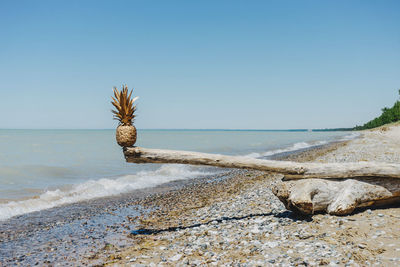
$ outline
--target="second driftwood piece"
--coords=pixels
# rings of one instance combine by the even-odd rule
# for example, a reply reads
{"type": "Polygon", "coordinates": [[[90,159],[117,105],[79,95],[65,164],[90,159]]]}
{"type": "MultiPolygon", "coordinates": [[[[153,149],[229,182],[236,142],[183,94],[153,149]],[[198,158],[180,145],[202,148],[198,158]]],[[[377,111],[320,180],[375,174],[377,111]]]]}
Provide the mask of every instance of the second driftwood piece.
{"type": "Polygon", "coordinates": [[[400,179],[390,178],[359,178],[357,179],[336,180],[322,179],[309,179],[285,181],[274,186],[273,192],[284,204],[287,209],[299,212],[305,214],[313,214],[317,212],[324,212],[335,215],[344,215],[352,213],[355,208],[371,206],[376,206],[400,202],[400,179]]]}
{"type": "Polygon", "coordinates": [[[280,173],[285,174],[285,179],[308,178],[342,178],[373,177],[400,178],[400,164],[369,162],[337,163],[304,163],[258,159],[242,156],[230,156],[215,154],[185,151],[169,150],[153,149],[137,147],[124,148],[124,154],[127,162],[136,163],[172,163],[198,165],[207,165],[220,167],[250,169],[280,173]]]}

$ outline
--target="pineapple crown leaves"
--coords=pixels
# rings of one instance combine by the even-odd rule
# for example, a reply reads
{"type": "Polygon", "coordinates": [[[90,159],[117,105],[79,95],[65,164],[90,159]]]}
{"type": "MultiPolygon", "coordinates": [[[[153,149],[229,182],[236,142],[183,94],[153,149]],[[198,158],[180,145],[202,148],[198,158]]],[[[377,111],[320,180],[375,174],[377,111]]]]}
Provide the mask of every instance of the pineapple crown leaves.
{"type": "Polygon", "coordinates": [[[112,105],[117,109],[115,110],[111,110],[114,115],[114,119],[119,121],[120,126],[121,125],[132,125],[132,123],[135,117],[134,113],[136,110],[136,106],[133,105],[134,103],[138,98],[138,97],[131,98],[133,90],[131,90],[128,94],[128,88],[125,84],[124,86],[123,84],[121,92],[115,87],[113,88],[114,96],[111,101],[112,105]]]}

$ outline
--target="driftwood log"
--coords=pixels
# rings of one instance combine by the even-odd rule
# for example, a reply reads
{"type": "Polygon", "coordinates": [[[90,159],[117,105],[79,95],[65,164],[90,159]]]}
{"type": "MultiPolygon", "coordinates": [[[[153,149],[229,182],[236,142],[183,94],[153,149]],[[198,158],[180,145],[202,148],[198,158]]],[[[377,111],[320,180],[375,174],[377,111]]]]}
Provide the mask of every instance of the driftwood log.
{"type": "Polygon", "coordinates": [[[289,209],[311,215],[315,212],[327,212],[331,214],[342,215],[351,213],[355,208],[392,203],[400,201],[400,164],[369,162],[335,163],[304,163],[258,159],[240,156],[231,156],[185,151],[151,149],[136,147],[124,148],[124,154],[127,162],[136,163],[172,163],[198,165],[207,165],[220,167],[250,169],[284,174],[282,183],[273,188],[273,192],[285,205],[289,209]]]}
{"type": "Polygon", "coordinates": [[[353,179],[308,179],[284,181],[272,189],[273,193],[282,201],[287,209],[306,214],[313,214],[317,212],[325,212],[336,215],[344,215],[352,213],[355,209],[360,207],[377,206],[400,202],[400,179],[396,178],[379,178],[361,177],[353,179]]]}

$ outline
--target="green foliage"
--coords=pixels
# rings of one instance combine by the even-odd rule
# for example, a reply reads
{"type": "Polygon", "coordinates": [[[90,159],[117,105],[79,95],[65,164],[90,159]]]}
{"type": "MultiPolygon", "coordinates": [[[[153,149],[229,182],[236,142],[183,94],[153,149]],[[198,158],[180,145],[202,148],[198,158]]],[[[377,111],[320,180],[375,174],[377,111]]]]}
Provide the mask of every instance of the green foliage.
{"type": "MultiPolygon", "coordinates": [[[[368,122],[362,126],[357,126],[352,129],[356,130],[360,130],[369,129],[381,126],[385,124],[391,123],[393,122],[400,121],[400,101],[396,101],[392,108],[388,108],[386,107],[382,109],[382,114],[378,117],[368,122]]],[[[399,96],[400,94],[400,88],[399,90],[399,96]]]]}

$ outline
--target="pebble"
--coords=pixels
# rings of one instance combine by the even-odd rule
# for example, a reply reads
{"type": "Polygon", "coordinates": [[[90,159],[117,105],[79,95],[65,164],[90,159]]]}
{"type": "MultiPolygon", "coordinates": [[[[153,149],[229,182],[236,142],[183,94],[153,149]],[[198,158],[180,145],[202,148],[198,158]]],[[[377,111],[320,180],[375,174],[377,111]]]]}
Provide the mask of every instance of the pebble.
{"type": "MultiPolygon", "coordinates": [[[[385,231],[375,229],[384,225],[383,213],[376,214],[380,219],[376,221],[371,220],[373,230],[367,233],[365,240],[360,239],[353,241],[349,235],[358,236],[356,223],[361,215],[365,218],[375,218],[369,215],[373,213],[370,209],[366,209],[366,214],[359,214],[352,217],[337,217],[329,215],[314,215],[313,220],[295,215],[291,212],[286,211],[284,205],[273,195],[269,185],[280,182],[273,179],[266,179],[265,184],[256,184],[238,195],[233,194],[231,198],[194,210],[193,221],[183,221],[181,226],[202,224],[196,227],[190,227],[176,231],[163,231],[145,238],[150,242],[161,242],[161,245],[141,251],[142,257],[133,254],[124,258],[124,261],[135,262],[137,256],[140,262],[146,261],[145,266],[156,265],[168,265],[180,266],[184,264],[194,266],[204,266],[208,265],[223,266],[282,266],[327,265],[354,266],[359,263],[359,258],[365,257],[371,262],[380,262],[378,256],[372,255],[368,248],[369,240],[382,236],[386,237],[392,235],[399,237],[388,230],[388,236],[385,231]],[[159,257],[161,262],[152,262],[159,257]],[[361,256],[356,253],[366,253],[361,256]]],[[[84,235],[88,233],[91,222],[86,224],[80,223],[79,227],[85,227],[84,235]]],[[[75,246],[66,236],[64,241],[66,246],[75,246]]],[[[392,256],[391,260],[393,265],[399,260],[392,256]]],[[[398,244],[394,237],[390,242],[398,244]]],[[[400,251],[395,245],[392,250],[400,251]]],[[[108,231],[114,231],[111,226],[108,231]]],[[[262,172],[248,172],[252,174],[262,172]]]]}
{"type": "Polygon", "coordinates": [[[260,233],[261,232],[258,228],[254,227],[254,228],[250,230],[251,233],[256,234],[260,233]]]}
{"type": "Polygon", "coordinates": [[[181,260],[182,254],[176,254],[176,255],[168,259],[171,261],[178,261],[180,258],[181,260]]]}
{"type": "Polygon", "coordinates": [[[305,245],[305,243],[303,242],[297,242],[299,243],[295,244],[295,247],[304,247],[305,245]]]}
{"type": "Polygon", "coordinates": [[[358,247],[362,249],[366,248],[366,245],[364,244],[358,244],[358,247]]]}

